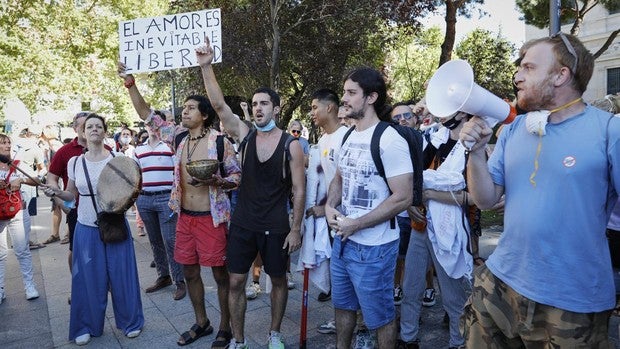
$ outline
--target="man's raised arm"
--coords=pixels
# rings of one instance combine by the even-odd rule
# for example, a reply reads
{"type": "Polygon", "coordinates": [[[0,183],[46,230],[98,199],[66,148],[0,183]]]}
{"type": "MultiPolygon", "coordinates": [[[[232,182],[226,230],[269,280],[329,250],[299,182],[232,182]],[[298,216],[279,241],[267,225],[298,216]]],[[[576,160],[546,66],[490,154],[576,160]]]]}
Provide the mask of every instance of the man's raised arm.
{"type": "Polygon", "coordinates": [[[126,66],[122,63],[118,61],[118,66],[117,70],[118,74],[124,81],[124,85],[128,90],[132,104],[133,104],[134,108],[141,119],[144,120],[151,114],[151,110],[150,105],[146,102],[136,86],[134,75],[126,73],[126,66]]]}
{"type": "Polygon", "coordinates": [[[249,129],[232,111],[225,101],[224,96],[217,81],[211,64],[214,56],[214,52],[209,41],[205,36],[205,45],[196,48],[196,55],[199,66],[200,65],[207,95],[213,108],[217,113],[224,127],[231,136],[239,143],[248,133],[249,129]]]}

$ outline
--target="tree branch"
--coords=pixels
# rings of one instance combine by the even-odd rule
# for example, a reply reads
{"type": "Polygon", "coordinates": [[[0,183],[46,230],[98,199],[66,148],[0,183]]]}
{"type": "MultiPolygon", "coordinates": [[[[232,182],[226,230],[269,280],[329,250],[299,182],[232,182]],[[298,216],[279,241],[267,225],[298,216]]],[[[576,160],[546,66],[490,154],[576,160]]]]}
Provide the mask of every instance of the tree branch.
{"type": "Polygon", "coordinates": [[[613,31],[607,39],[603,45],[597,52],[593,54],[594,59],[596,59],[602,55],[611,45],[620,32],[620,29],[616,29],[618,30],[613,31]]]}

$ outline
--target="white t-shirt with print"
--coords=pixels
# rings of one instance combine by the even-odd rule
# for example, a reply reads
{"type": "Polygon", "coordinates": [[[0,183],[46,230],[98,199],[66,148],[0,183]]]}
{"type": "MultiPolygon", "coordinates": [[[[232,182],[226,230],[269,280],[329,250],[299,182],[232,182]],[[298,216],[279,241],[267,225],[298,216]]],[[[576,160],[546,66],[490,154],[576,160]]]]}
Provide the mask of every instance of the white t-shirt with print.
{"type": "MultiPolygon", "coordinates": [[[[371,155],[370,142],[376,125],[360,132],[354,130],[340,150],[338,165],[342,178],[342,210],[344,215],[354,218],[362,216],[373,210],[389,197],[389,189],[383,178],[379,175],[371,155]]],[[[380,139],[380,155],[384,166],[386,178],[389,178],[413,172],[408,144],[393,128],[388,127],[383,133],[380,139]]],[[[357,231],[349,238],[356,243],[373,246],[381,245],[399,239],[399,229],[397,224],[394,229],[390,229],[390,221],[387,220],[374,226],[357,231]]]]}
{"type": "Polygon", "coordinates": [[[325,133],[320,138],[318,142],[320,157],[320,161],[326,181],[326,187],[329,188],[329,185],[334,177],[337,169],[337,160],[342,144],[342,140],[348,129],[342,125],[334,132],[330,134],[325,133]]]}

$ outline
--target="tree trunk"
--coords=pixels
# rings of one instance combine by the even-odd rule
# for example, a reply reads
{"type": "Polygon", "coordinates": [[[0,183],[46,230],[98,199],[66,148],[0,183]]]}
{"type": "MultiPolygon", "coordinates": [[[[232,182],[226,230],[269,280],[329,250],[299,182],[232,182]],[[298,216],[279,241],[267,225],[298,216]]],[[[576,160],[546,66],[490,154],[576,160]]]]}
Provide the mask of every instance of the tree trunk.
{"type": "Polygon", "coordinates": [[[279,4],[280,0],[270,0],[271,17],[272,33],[272,42],[271,49],[272,53],[270,69],[270,86],[273,90],[278,91],[279,87],[280,77],[280,39],[281,41],[280,30],[278,21],[280,2],[279,4]]]}
{"type": "Polygon", "coordinates": [[[441,46],[441,53],[439,63],[439,67],[450,60],[455,42],[456,29],[457,15],[457,11],[462,1],[456,1],[448,0],[445,1],[446,5],[446,16],[445,14],[446,30],[444,40],[441,46]]]}

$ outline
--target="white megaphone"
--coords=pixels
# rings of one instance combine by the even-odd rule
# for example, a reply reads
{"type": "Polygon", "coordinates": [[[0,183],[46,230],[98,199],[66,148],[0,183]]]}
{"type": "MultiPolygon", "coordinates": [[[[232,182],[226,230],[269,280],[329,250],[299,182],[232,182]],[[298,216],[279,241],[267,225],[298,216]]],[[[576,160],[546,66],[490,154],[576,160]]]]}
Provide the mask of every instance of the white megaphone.
{"type": "MultiPolygon", "coordinates": [[[[459,111],[482,117],[490,127],[496,126],[497,122],[511,123],[516,115],[516,109],[511,105],[474,82],[473,70],[465,60],[452,60],[442,65],[434,74],[430,80],[426,92],[426,101],[427,107],[431,114],[440,117],[448,117],[459,111]]],[[[463,142],[466,148],[470,150],[474,142],[463,142]]]]}

